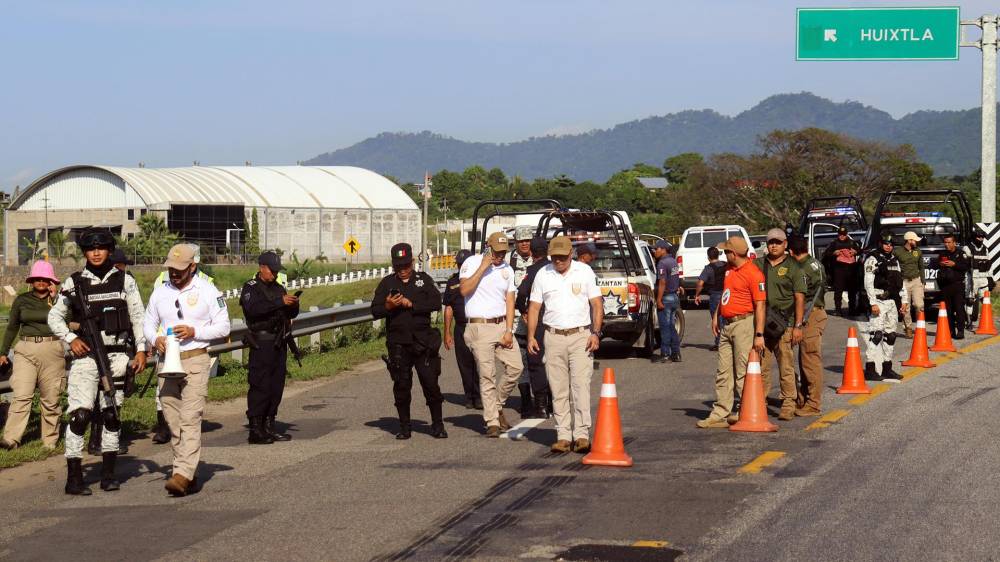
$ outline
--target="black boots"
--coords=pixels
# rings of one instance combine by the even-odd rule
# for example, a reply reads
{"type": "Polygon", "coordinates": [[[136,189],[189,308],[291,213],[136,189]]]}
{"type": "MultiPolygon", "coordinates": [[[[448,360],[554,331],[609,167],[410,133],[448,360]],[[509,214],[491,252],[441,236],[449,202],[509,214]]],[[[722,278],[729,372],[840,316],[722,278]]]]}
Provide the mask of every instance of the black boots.
{"type": "MultiPolygon", "coordinates": [[[[865,362],[865,371],[864,376],[865,380],[874,381],[880,381],[884,378],[877,373],[876,367],[874,362],[865,362]]],[[[891,362],[890,364],[890,370],[891,368],[891,362]]]]}
{"type": "Polygon", "coordinates": [[[102,415],[99,411],[95,411],[92,415],[90,434],[87,447],[87,452],[91,455],[96,456],[101,455],[101,451],[103,424],[103,420],[102,415]]]}
{"type": "Polygon", "coordinates": [[[429,406],[432,420],[431,430],[430,435],[437,439],[444,439],[448,437],[448,435],[444,427],[442,419],[442,403],[438,403],[429,406]]]}
{"type": "Polygon", "coordinates": [[[519,383],[518,388],[521,399],[520,408],[519,412],[522,419],[526,418],[531,416],[532,402],[531,387],[529,383],[519,383]]]}
{"type": "Polygon", "coordinates": [[[115,467],[118,452],[105,452],[102,456],[102,464],[100,488],[105,491],[115,491],[120,489],[120,484],[115,477],[115,467]]]}
{"type": "Polygon", "coordinates": [[[275,416],[270,416],[266,418],[265,426],[265,430],[275,442],[282,442],[291,440],[292,436],[288,434],[275,431],[275,416]]]}
{"type": "Polygon", "coordinates": [[[155,444],[163,444],[168,443],[171,439],[171,432],[166,422],[162,411],[158,410],[157,413],[157,423],[153,430],[152,442],[155,444]]]}
{"type": "Polygon", "coordinates": [[[881,378],[888,382],[898,382],[902,380],[902,376],[893,371],[893,361],[882,362],[882,367],[881,378]]]}
{"type": "Polygon", "coordinates": [[[274,438],[266,431],[264,419],[263,417],[252,417],[250,420],[250,428],[248,438],[248,444],[271,444],[274,442],[274,438]]]}
{"type": "Polygon", "coordinates": [[[410,439],[412,434],[410,422],[408,419],[404,421],[401,418],[399,431],[396,433],[395,438],[398,440],[405,440],[410,439]]]}
{"type": "Polygon", "coordinates": [[[536,393],[534,397],[534,406],[531,418],[542,419],[546,419],[551,416],[549,390],[543,390],[536,393]]]}
{"type": "Polygon", "coordinates": [[[65,493],[71,495],[91,495],[91,491],[84,483],[82,473],[82,459],[78,458],[67,458],[67,481],[65,487],[65,493]]]}

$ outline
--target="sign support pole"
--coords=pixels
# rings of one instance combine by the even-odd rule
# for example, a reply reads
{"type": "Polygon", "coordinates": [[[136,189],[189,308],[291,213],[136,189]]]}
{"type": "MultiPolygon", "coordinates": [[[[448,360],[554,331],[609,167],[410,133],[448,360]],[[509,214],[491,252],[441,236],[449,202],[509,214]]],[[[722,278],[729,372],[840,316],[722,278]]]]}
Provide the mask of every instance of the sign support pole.
{"type": "Polygon", "coordinates": [[[963,47],[975,47],[981,49],[983,58],[982,71],[981,143],[981,222],[992,223],[996,221],[996,127],[997,81],[997,57],[998,17],[994,15],[984,15],[978,20],[962,20],[962,26],[977,26],[983,31],[980,41],[964,41],[964,27],[963,28],[963,39],[960,44],[963,47]]]}

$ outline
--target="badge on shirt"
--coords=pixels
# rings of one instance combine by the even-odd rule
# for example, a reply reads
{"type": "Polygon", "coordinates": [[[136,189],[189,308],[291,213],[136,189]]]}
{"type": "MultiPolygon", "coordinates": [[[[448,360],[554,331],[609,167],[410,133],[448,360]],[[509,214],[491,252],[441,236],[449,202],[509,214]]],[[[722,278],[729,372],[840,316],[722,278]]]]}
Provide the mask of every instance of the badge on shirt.
{"type": "Polygon", "coordinates": [[[819,270],[819,266],[818,262],[813,261],[810,265],[812,269],[817,271],[819,270]]]}
{"type": "Polygon", "coordinates": [[[423,279],[418,278],[415,282],[415,286],[418,287],[422,287],[424,286],[424,282],[423,279]]]}
{"type": "Polygon", "coordinates": [[[188,306],[193,307],[197,305],[199,297],[198,291],[192,291],[187,294],[186,299],[188,306]]]}
{"type": "Polygon", "coordinates": [[[788,271],[788,267],[779,267],[777,270],[777,274],[782,277],[786,275],[788,271]]]}
{"type": "Polygon", "coordinates": [[[510,273],[505,267],[502,271],[502,276],[504,280],[508,280],[510,277],[510,273]]]}
{"type": "Polygon", "coordinates": [[[573,283],[571,286],[572,291],[574,295],[574,296],[578,296],[582,290],[582,284],[580,283],[573,283]]]}
{"type": "Polygon", "coordinates": [[[727,288],[723,292],[721,298],[721,304],[726,305],[728,305],[729,302],[731,297],[731,290],[727,288]]]}

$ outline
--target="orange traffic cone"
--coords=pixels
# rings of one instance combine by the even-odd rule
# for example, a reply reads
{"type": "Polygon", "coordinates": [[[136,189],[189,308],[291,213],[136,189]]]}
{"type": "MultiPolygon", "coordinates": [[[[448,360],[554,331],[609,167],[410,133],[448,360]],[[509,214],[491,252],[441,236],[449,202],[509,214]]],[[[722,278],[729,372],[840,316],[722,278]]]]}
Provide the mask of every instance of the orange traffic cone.
{"type": "Polygon", "coordinates": [[[987,289],[984,294],[982,301],[980,315],[980,323],[978,328],[975,333],[978,335],[997,335],[998,333],[994,323],[991,302],[990,293],[987,289]]]}
{"type": "Polygon", "coordinates": [[[916,326],[909,359],[902,363],[903,366],[914,367],[934,367],[937,365],[930,361],[929,357],[927,339],[926,325],[924,311],[918,311],[916,326]]]}
{"type": "Polygon", "coordinates": [[[941,301],[938,316],[935,340],[934,346],[930,348],[930,351],[939,352],[955,352],[956,350],[953,344],[951,336],[950,327],[948,319],[946,302],[941,301]]]}
{"type": "Polygon", "coordinates": [[[765,402],[765,395],[761,373],[760,359],[755,349],[751,349],[749,356],[747,370],[744,385],[738,422],[729,427],[729,431],[744,432],[773,432],[778,431],[778,426],[769,422],[765,402]]]}
{"type": "Polygon", "coordinates": [[[845,358],[842,384],[837,390],[837,394],[868,394],[871,392],[865,381],[856,327],[852,326],[849,329],[845,358]]]}
{"type": "Polygon", "coordinates": [[[604,372],[593,444],[591,448],[591,452],[582,459],[583,464],[624,467],[633,467],[633,459],[625,452],[622,434],[616,389],[614,372],[613,368],[606,368],[604,372]]]}

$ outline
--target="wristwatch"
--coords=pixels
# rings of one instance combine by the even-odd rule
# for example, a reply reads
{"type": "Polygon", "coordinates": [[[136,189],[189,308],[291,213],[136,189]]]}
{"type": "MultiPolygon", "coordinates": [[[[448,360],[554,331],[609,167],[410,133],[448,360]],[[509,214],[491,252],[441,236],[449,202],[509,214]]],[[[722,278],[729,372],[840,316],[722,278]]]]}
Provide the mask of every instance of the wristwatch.
{"type": "Polygon", "coordinates": [[[761,332],[755,332],[755,337],[762,337],[765,335],[761,332]]]}
{"type": "Polygon", "coordinates": [[[591,334],[598,337],[599,338],[603,337],[603,332],[599,330],[597,331],[593,331],[592,329],[591,334]]]}

